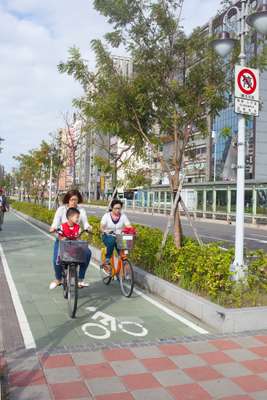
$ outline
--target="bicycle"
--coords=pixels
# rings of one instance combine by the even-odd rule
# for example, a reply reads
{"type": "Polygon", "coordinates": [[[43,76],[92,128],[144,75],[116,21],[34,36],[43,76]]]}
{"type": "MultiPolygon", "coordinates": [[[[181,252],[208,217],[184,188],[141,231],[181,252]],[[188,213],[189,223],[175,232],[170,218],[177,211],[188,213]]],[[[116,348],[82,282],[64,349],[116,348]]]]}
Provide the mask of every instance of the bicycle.
{"type": "Polygon", "coordinates": [[[132,295],[134,287],[134,274],[133,269],[131,263],[128,258],[129,251],[133,248],[135,234],[116,234],[112,232],[112,233],[107,234],[116,238],[117,247],[119,251],[117,265],[116,265],[114,252],[110,261],[111,270],[107,273],[106,256],[106,248],[101,248],[101,258],[100,273],[102,280],[105,285],[109,285],[112,280],[119,279],[121,292],[124,296],[128,298],[132,295]]]}
{"type": "Polygon", "coordinates": [[[85,233],[90,234],[87,230],[82,231],[76,239],[70,238],[65,235],[59,228],[56,232],[67,240],[59,240],[59,254],[60,262],[62,269],[62,280],[63,294],[64,298],[68,300],[68,309],[70,318],[75,318],[78,302],[78,277],[77,268],[80,264],[85,262],[86,258],[86,251],[88,248],[88,242],[83,240],[77,240],[85,233]]]}

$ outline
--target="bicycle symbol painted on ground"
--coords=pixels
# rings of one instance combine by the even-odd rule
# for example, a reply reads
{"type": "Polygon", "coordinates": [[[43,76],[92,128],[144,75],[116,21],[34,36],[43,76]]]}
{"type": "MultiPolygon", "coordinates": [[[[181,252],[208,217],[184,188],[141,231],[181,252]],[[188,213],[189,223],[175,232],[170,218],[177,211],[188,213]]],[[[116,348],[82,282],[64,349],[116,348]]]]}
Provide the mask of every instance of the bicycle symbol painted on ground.
{"type": "Polygon", "coordinates": [[[131,336],[140,337],[144,337],[148,334],[148,330],[139,323],[132,321],[121,321],[110,315],[100,311],[97,311],[97,307],[88,307],[85,309],[94,314],[91,316],[91,320],[98,322],[89,322],[82,325],[82,330],[86,336],[95,339],[100,340],[104,340],[109,339],[112,333],[116,333],[119,330],[131,336]]]}

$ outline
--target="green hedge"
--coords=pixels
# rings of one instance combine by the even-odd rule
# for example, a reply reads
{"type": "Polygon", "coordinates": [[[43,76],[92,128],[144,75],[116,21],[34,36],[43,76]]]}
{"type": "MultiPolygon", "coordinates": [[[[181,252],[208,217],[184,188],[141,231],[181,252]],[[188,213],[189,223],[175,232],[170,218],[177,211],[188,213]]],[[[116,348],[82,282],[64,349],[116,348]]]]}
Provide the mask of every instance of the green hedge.
{"type": "MultiPolygon", "coordinates": [[[[174,245],[172,237],[169,237],[160,262],[157,257],[162,238],[162,234],[161,230],[140,225],[136,225],[138,233],[134,249],[130,256],[132,261],[146,270],[160,277],[176,284],[185,289],[205,297],[222,305],[232,307],[267,305],[267,254],[262,251],[255,252],[250,254],[251,260],[248,270],[248,278],[246,284],[237,284],[232,281],[229,267],[233,258],[233,248],[226,251],[222,250],[218,243],[211,243],[201,247],[192,239],[185,238],[182,249],[178,250],[174,245]]],[[[11,206],[20,211],[44,222],[51,224],[55,211],[34,204],[14,202],[11,206]]],[[[99,228],[100,219],[91,215],[89,221],[93,228],[93,232],[92,245],[98,247],[102,246],[99,228]]]]}

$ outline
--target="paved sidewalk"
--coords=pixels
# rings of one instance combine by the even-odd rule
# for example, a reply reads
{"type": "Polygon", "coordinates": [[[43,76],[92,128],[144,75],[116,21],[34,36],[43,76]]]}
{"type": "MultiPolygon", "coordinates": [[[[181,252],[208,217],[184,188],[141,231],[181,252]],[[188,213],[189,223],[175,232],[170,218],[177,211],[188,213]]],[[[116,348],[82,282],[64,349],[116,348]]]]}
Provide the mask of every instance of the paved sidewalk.
{"type": "Polygon", "coordinates": [[[208,400],[212,399],[225,400],[267,400],[267,335],[265,336],[244,336],[197,342],[173,343],[168,344],[126,348],[117,348],[91,352],[77,352],[62,354],[43,354],[31,352],[17,352],[15,357],[7,356],[8,372],[9,400],[69,400],[73,399],[120,400],[208,400]]]}

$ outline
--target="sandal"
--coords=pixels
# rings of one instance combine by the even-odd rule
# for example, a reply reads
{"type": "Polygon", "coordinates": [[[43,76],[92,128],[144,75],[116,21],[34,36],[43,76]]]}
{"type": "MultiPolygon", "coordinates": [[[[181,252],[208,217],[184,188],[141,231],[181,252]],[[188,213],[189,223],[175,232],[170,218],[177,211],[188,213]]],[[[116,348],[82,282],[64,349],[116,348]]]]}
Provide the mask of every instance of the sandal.
{"type": "Polygon", "coordinates": [[[85,281],[79,281],[78,284],[78,288],[81,289],[82,289],[89,286],[89,284],[84,282],[85,281]]]}

